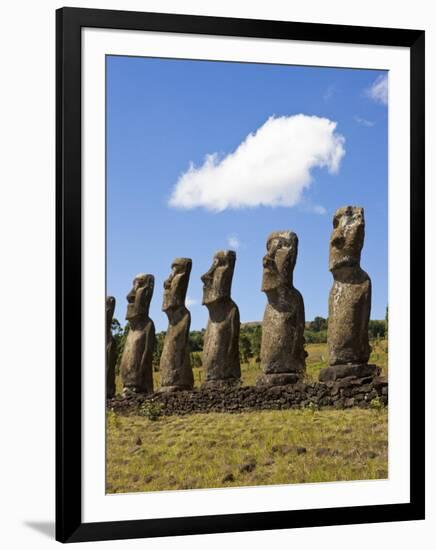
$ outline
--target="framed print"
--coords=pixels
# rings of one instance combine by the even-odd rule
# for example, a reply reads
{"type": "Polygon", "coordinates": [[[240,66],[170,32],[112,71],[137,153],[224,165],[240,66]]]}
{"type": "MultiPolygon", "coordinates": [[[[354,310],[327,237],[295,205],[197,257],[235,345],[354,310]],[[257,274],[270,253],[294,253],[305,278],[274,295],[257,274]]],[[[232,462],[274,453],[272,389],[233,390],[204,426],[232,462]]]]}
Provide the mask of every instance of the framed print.
{"type": "Polygon", "coordinates": [[[99,10],[64,8],[57,11],[57,498],[56,539],[68,542],[424,519],[424,31],[99,10]]]}

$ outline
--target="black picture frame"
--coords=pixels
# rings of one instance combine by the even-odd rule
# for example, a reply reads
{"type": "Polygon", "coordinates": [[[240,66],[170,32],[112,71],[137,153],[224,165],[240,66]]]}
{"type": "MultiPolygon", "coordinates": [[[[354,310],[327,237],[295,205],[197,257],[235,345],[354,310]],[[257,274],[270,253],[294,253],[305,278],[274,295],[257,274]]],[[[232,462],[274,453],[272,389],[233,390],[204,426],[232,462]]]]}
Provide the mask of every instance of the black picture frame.
{"type": "Polygon", "coordinates": [[[56,540],[63,542],[90,541],[319,526],[399,521],[424,519],[424,411],[424,306],[425,302],[424,279],[424,182],[425,174],[424,143],[425,77],[424,72],[425,32],[418,30],[349,26],[291,22],[72,8],[63,8],[56,11],[56,186],[57,191],[56,298],[56,364],[56,540]],[[224,515],[82,523],[81,412],[81,316],[82,312],[81,143],[81,29],[85,27],[277,39],[406,47],[410,49],[411,70],[410,87],[411,127],[410,144],[411,178],[411,235],[411,286],[410,427],[410,503],[224,515]]]}

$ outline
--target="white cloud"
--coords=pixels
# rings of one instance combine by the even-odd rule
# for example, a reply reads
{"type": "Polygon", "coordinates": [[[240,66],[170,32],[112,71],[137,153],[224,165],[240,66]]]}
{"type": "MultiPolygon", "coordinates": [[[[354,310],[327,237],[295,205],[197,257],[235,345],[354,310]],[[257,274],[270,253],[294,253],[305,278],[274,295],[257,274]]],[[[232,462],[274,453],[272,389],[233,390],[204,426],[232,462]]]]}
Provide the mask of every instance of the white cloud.
{"type": "Polygon", "coordinates": [[[369,120],[362,117],[356,115],[355,117],[354,115],[354,120],[359,124],[366,127],[373,127],[375,124],[375,122],[369,120]]]}
{"type": "Polygon", "coordinates": [[[305,199],[305,198],[301,201],[300,208],[303,212],[314,213],[321,215],[325,215],[327,213],[327,209],[323,206],[319,204],[315,204],[309,199],[305,199]]]}
{"type": "Polygon", "coordinates": [[[387,105],[388,103],[388,78],[387,74],[385,75],[380,75],[366,91],[366,94],[372,99],[377,102],[387,105]]]}
{"type": "Polygon", "coordinates": [[[326,208],[321,205],[314,205],[313,208],[313,212],[317,213],[318,214],[323,215],[327,213],[327,212],[326,208]]]}
{"type": "Polygon", "coordinates": [[[188,296],[187,296],[185,300],[186,307],[190,307],[198,304],[198,300],[192,298],[188,296]]]}
{"type": "Polygon", "coordinates": [[[241,243],[237,235],[230,235],[227,240],[228,245],[231,249],[235,249],[235,250],[239,248],[241,243]]]}
{"type": "Polygon", "coordinates": [[[329,85],[326,89],[323,94],[323,98],[325,102],[328,102],[333,96],[335,92],[335,86],[331,85],[329,85]]]}
{"type": "Polygon", "coordinates": [[[300,201],[304,190],[310,187],[312,179],[311,170],[316,167],[325,168],[332,174],[337,172],[345,152],[344,146],[345,138],[336,132],[337,123],[324,118],[299,114],[293,116],[271,117],[255,132],[248,135],[235,151],[221,158],[216,153],[207,155],[202,166],[196,167],[192,164],[186,172],[182,174],[176,184],[169,201],[169,206],[186,209],[201,207],[211,211],[219,212],[229,208],[241,208],[262,206],[281,206],[292,207],[300,201]]]}

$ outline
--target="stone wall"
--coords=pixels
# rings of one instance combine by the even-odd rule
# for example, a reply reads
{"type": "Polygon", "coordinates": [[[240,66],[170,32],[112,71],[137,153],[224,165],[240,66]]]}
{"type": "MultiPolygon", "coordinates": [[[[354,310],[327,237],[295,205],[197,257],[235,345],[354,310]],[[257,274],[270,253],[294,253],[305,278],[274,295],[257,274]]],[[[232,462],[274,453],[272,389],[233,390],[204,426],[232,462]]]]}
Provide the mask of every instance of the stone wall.
{"type": "Polygon", "coordinates": [[[366,378],[347,377],[339,380],[323,383],[319,382],[311,383],[298,382],[292,385],[267,387],[253,386],[218,389],[208,388],[198,390],[184,391],[169,393],[133,394],[115,397],[107,401],[108,408],[120,412],[128,413],[134,412],[147,402],[157,403],[161,405],[163,415],[181,415],[202,412],[228,412],[232,413],[256,410],[278,410],[296,408],[329,408],[344,409],[354,407],[367,408],[371,406],[386,406],[388,402],[388,388],[387,379],[380,377],[372,377],[366,378]]]}

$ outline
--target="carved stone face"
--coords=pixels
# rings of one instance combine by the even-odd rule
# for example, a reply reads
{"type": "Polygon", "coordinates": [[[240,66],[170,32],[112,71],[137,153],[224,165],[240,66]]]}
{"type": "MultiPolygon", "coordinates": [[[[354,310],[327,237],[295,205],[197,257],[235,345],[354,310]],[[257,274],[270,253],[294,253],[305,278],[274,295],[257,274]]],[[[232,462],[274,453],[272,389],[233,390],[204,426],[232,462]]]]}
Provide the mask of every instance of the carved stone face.
{"type": "Polygon", "coordinates": [[[134,320],[148,315],[149,308],[154,288],[154,276],[149,274],[138,274],[133,281],[133,287],[127,296],[128,303],[126,317],[127,320],[134,320]]]}
{"type": "Polygon", "coordinates": [[[188,258],[178,258],[173,261],[171,268],[171,272],[168,278],[164,282],[164,290],[162,310],[166,311],[184,306],[192,264],[192,260],[188,258]]]}
{"type": "Polygon", "coordinates": [[[296,234],[290,231],[281,231],[271,233],[267,242],[267,253],[263,259],[263,268],[262,291],[267,293],[280,287],[286,287],[290,288],[292,284],[292,278],[298,251],[298,238],[296,234]]]}
{"type": "Polygon", "coordinates": [[[364,209],[360,207],[347,206],[337,210],[333,219],[333,229],[330,240],[330,246],[329,267],[330,271],[345,267],[352,267],[360,265],[361,252],[363,245],[365,228],[364,213],[364,209]]]}
{"type": "Polygon", "coordinates": [[[212,266],[201,278],[203,285],[203,298],[202,305],[208,305],[226,299],[230,299],[232,278],[233,276],[236,258],[236,253],[233,251],[219,251],[214,256],[212,266]]]}
{"type": "Polygon", "coordinates": [[[106,326],[110,329],[111,325],[115,308],[115,302],[116,304],[115,298],[111,296],[107,296],[106,299],[106,326]]]}

